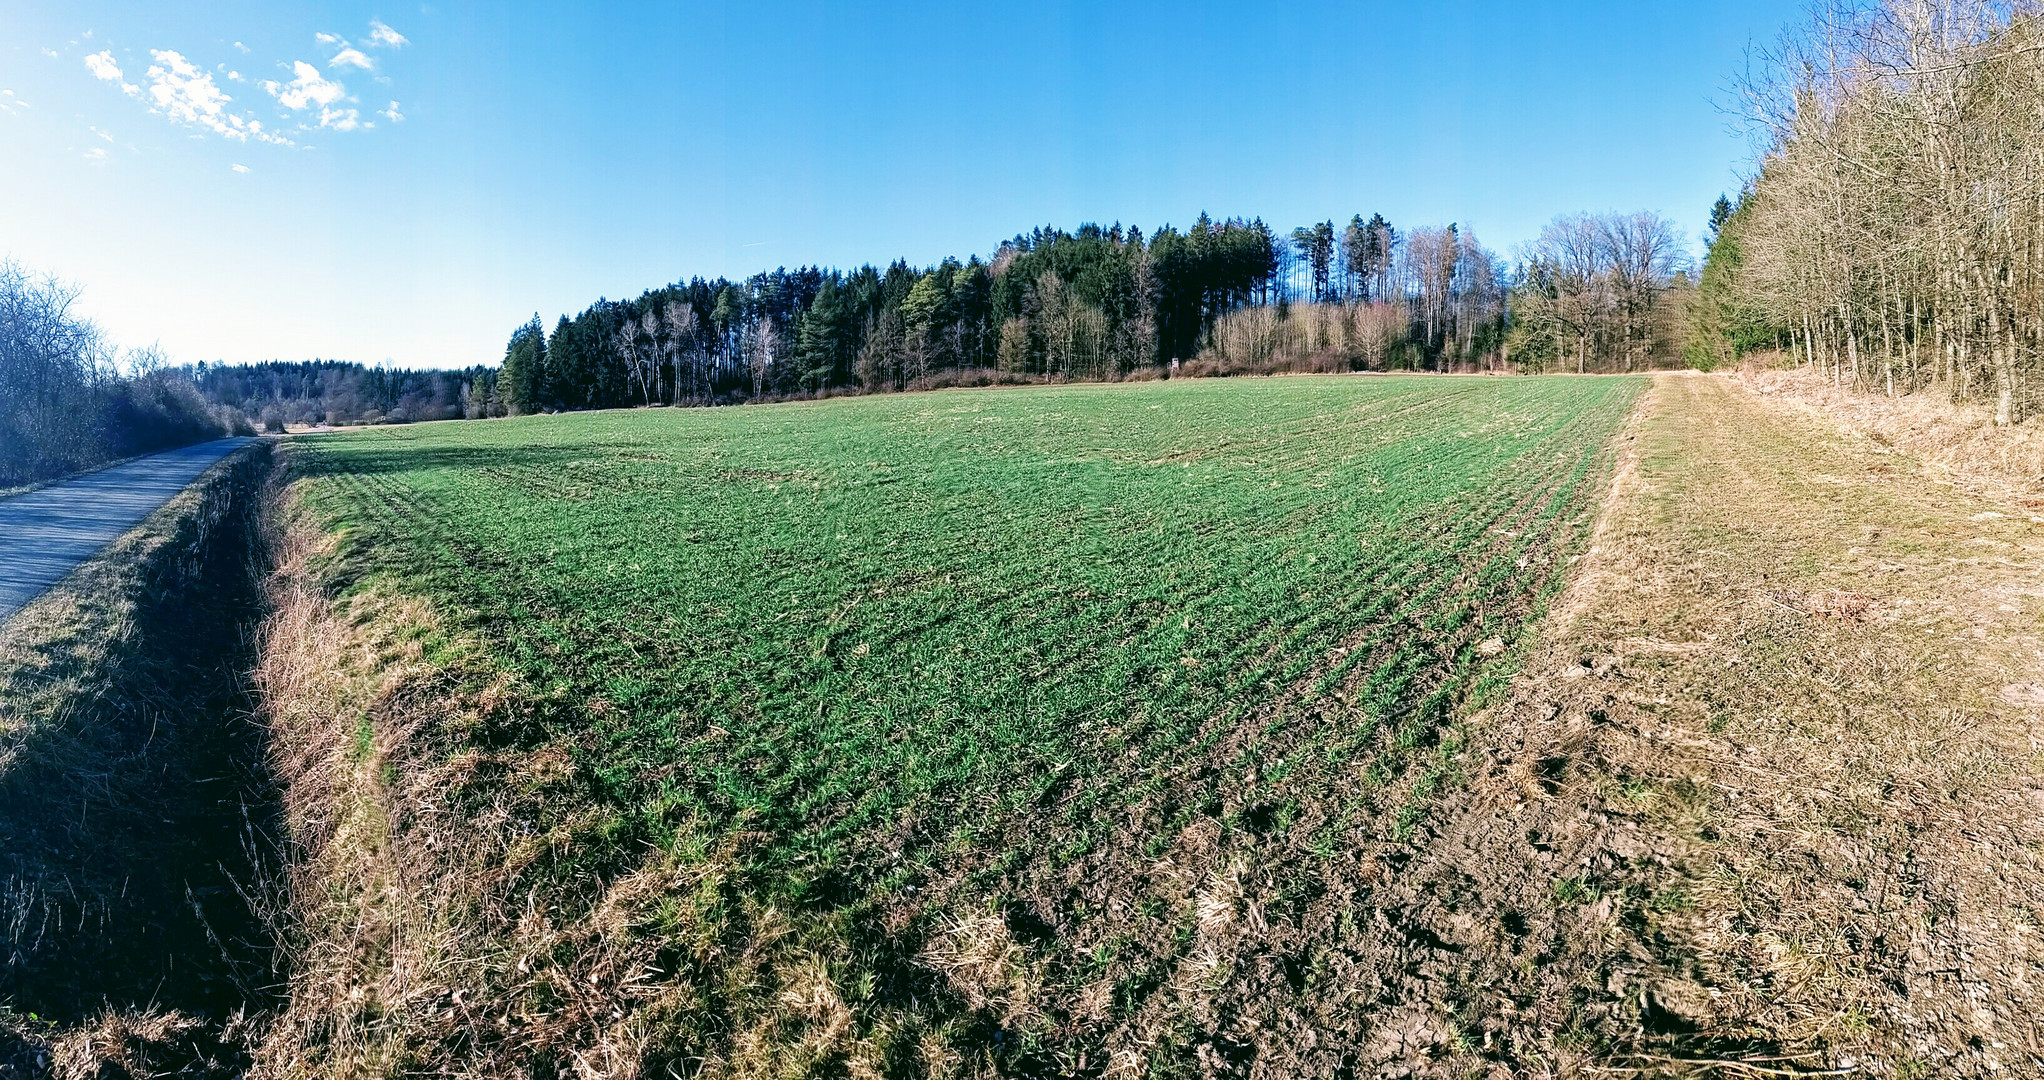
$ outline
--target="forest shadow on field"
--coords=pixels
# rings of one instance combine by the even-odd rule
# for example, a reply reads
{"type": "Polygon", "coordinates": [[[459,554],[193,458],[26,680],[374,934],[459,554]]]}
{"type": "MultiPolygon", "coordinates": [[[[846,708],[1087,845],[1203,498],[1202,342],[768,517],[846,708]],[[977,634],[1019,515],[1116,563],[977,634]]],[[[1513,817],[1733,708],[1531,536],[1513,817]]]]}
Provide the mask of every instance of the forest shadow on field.
{"type": "Polygon", "coordinates": [[[535,469],[588,461],[608,451],[584,447],[531,444],[476,446],[420,446],[394,439],[385,447],[366,445],[359,439],[340,451],[326,451],[319,445],[331,436],[320,436],[304,440],[309,453],[295,453],[290,460],[293,477],[301,479],[341,476],[355,477],[444,470],[467,471],[535,469]]]}
{"type": "Polygon", "coordinates": [[[18,727],[0,731],[0,999],[17,1023],[0,1035],[0,1056],[48,1067],[50,1053],[29,1043],[108,1045],[92,1053],[128,1072],[194,1074],[239,1070],[246,1057],[224,1034],[276,1004],[281,982],[275,912],[266,890],[279,852],[282,821],[246,674],[255,666],[253,628],[262,608],[255,520],[267,455],[254,453],[207,482],[174,524],[160,518],[122,541],[8,629],[0,689],[18,727]]]}

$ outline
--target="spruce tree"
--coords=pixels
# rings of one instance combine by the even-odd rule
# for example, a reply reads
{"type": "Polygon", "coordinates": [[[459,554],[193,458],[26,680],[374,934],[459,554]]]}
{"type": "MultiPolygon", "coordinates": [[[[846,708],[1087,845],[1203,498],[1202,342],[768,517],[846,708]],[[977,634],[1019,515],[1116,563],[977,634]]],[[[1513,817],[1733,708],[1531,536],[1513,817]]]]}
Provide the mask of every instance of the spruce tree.
{"type": "Polygon", "coordinates": [[[507,408],[519,413],[539,412],[544,406],[546,354],[546,337],[540,317],[536,313],[531,320],[514,332],[507,346],[503,372],[503,378],[508,396],[507,408]]]}

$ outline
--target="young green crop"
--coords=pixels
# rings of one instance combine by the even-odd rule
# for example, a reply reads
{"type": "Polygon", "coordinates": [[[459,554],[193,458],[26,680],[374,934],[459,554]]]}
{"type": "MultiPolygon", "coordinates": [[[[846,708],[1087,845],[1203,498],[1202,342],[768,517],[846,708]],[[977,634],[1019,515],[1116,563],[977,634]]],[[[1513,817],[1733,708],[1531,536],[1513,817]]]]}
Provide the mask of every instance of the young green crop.
{"type": "MultiPolygon", "coordinates": [[[[748,875],[763,902],[841,908],[852,922],[898,908],[928,926],[952,899],[1015,895],[1025,882],[1161,853],[1195,821],[1289,837],[1299,850],[1331,858],[1363,830],[1409,832],[1454,766],[1453,719],[1498,667],[1584,537],[1610,439],[1643,384],[1634,379],[1334,377],[945,392],[713,410],[649,410],[375,429],[302,441],[293,455],[308,507],[341,531],[349,579],[430,600],[453,635],[481,643],[526,704],[517,721],[460,733],[477,746],[567,749],[580,785],[529,827],[576,830],[535,872],[551,882],[624,871],[650,851],[703,853],[743,829],[748,875]]],[[[1183,914],[1167,906],[1100,933],[1083,931],[1084,907],[1046,914],[1077,973],[1111,968],[1125,1012],[1166,987],[1165,959],[1108,943],[1114,933],[1180,941],[1183,914]]]]}

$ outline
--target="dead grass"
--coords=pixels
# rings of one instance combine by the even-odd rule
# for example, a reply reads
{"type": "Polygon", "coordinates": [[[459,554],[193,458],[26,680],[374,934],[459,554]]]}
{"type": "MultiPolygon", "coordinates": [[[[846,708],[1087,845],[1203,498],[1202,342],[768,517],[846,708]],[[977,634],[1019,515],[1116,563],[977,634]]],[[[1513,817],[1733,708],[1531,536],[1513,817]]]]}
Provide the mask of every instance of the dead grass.
{"type": "Polygon", "coordinates": [[[1733,377],[1750,391],[1788,405],[1795,411],[1835,423],[1845,435],[1909,457],[1923,475],[1954,484],[1975,495],[2014,506],[2033,516],[2044,514],[2044,423],[2035,418],[2007,429],[1994,425],[1991,409],[1980,405],[1954,403],[1933,392],[1893,397],[1859,392],[1837,385],[1814,370],[1755,363],[1733,377]]]}
{"type": "Polygon", "coordinates": [[[245,721],[246,625],[254,621],[253,525],[267,448],[232,456],[7,623],[0,635],[0,1057],[28,1075],[85,1076],[198,1074],[244,1067],[275,962],[262,870],[274,846],[255,729],[245,721]]]}
{"type": "MultiPolygon", "coordinates": [[[[260,1050],[257,1073],[277,1077],[549,1075],[628,1078],[646,1075],[801,1075],[828,1061],[879,1076],[876,1053],[851,1032],[839,957],[808,945],[801,914],[759,906],[742,885],[748,836],[741,832],[718,848],[653,851],[607,880],[549,881],[551,860],[600,823],[541,825],[549,798],[577,781],[573,757],[554,744],[491,747],[474,733],[513,727],[534,696],[488,669],[471,643],[447,636],[433,610],[417,600],[364,592],[330,596],[335,544],[288,509],[274,543],[278,556],[259,672],[294,857],[290,870],[295,956],[288,1005],[260,1050]],[[731,998],[740,1027],[677,1044],[674,1022],[703,994],[731,998]]],[[[1001,995],[1014,983],[966,927],[947,960],[958,979],[1001,995]]]]}
{"type": "MultiPolygon", "coordinates": [[[[1665,376],[1649,403],[1605,523],[1493,733],[1478,745],[1472,775],[1411,878],[1409,917],[1437,927],[1459,956],[1422,995],[1509,1020],[1483,1068],[1612,1074],[2003,1076],[2044,1068],[2034,1036],[2044,990],[2035,916],[2044,900],[2037,705],[2005,687],[2034,684],[2044,663],[2036,633],[2044,539],[2029,522],[1991,512],[1937,469],[1919,473],[1875,441],[1839,438],[1827,415],[1732,378],[1665,376]],[[1442,907],[1506,928],[1502,936],[1460,932],[1442,907]]],[[[1478,1066],[1437,1040],[1426,1073],[1478,1066]]]]}

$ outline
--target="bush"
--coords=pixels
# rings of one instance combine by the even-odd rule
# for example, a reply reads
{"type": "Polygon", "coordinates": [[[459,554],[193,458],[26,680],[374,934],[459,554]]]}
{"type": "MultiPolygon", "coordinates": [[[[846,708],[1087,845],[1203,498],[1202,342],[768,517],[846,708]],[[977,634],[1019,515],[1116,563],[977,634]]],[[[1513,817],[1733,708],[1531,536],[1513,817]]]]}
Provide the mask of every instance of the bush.
{"type": "Polygon", "coordinates": [[[51,278],[34,278],[14,262],[0,262],[0,488],[40,482],[117,459],[212,439],[248,427],[246,421],[210,405],[186,376],[162,370],[162,359],[153,349],[130,352],[126,367],[137,374],[117,376],[114,355],[95,326],[71,312],[78,290],[51,278]]]}
{"type": "Polygon", "coordinates": [[[1194,360],[1181,365],[1175,373],[1178,377],[1246,374],[1325,373],[1388,368],[1411,329],[1411,316],[1403,304],[1302,303],[1283,307],[1244,307],[1223,316],[1214,325],[1209,346],[1194,360]]]}

